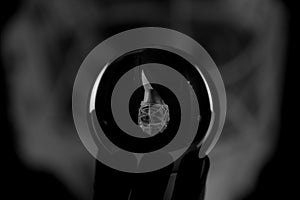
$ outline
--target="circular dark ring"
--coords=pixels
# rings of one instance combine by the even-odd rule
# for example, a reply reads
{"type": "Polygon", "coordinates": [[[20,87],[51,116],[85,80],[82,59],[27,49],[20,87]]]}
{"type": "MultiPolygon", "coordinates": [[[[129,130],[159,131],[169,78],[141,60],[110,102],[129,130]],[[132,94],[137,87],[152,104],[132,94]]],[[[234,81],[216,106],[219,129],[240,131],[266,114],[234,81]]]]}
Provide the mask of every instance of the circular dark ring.
{"type": "MultiPolygon", "coordinates": [[[[104,133],[109,140],[121,149],[136,153],[148,153],[160,149],[170,142],[175,135],[173,134],[167,135],[159,134],[151,138],[136,138],[122,131],[115,122],[111,109],[111,100],[113,89],[118,81],[126,72],[135,67],[143,64],[152,63],[160,63],[172,67],[184,76],[193,88],[197,96],[200,109],[201,118],[199,121],[198,132],[192,143],[199,144],[206,134],[211,120],[211,114],[209,96],[204,82],[201,76],[197,70],[192,64],[182,57],[172,52],[161,49],[151,48],[144,48],[131,51],[121,56],[110,63],[102,77],[99,84],[96,99],[95,108],[97,119],[104,133]],[[162,143],[157,141],[162,140],[162,143]]],[[[188,133],[179,133],[182,134],[190,134],[188,133]]]]}

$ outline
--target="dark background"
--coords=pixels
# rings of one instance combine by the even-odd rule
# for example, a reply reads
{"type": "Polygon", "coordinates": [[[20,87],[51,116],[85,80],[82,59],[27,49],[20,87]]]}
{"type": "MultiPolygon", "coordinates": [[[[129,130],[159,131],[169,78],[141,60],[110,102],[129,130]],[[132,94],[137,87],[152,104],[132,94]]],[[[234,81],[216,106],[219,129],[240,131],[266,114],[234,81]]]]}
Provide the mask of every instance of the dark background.
{"type": "MultiPolygon", "coordinates": [[[[289,199],[294,198],[294,191],[297,191],[298,179],[298,174],[296,166],[299,156],[294,154],[299,152],[297,148],[297,140],[299,132],[297,119],[299,119],[298,112],[298,105],[296,100],[297,96],[299,83],[296,83],[298,77],[296,69],[299,65],[296,61],[296,45],[298,45],[295,30],[299,24],[294,8],[297,8],[296,1],[285,1],[289,16],[288,23],[288,47],[286,53],[286,65],[282,105],[280,127],[280,137],[276,152],[270,161],[261,172],[258,183],[253,193],[243,200],[262,199],[289,199]]],[[[59,182],[56,178],[46,172],[40,171],[34,171],[24,166],[16,154],[13,134],[14,130],[12,119],[8,117],[8,110],[10,103],[7,97],[7,86],[2,66],[0,69],[1,93],[1,150],[2,157],[1,166],[2,167],[1,174],[1,199],[16,199],[20,197],[24,199],[75,199],[67,191],[63,184],[59,182]]],[[[18,1],[7,1],[1,5],[1,27],[3,27],[7,21],[15,12],[19,6],[18,1]]]]}
{"type": "MultiPolygon", "coordinates": [[[[16,151],[16,146],[14,135],[15,128],[13,126],[13,119],[9,115],[8,109],[11,103],[8,99],[7,83],[3,67],[3,62],[1,62],[0,74],[1,96],[1,134],[3,137],[1,140],[1,156],[3,159],[1,162],[1,199],[42,199],[71,199],[69,200],[75,199],[69,192],[68,194],[66,187],[52,175],[44,171],[33,170],[25,166],[19,158],[16,151]]],[[[16,12],[20,7],[20,1],[14,0],[12,1],[6,1],[1,7],[1,38],[2,36],[2,29],[16,12]]]]}
{"type": "Polygon", "coordinates": [[[280,116],[281,117],[279,142],[274,155],[261,172],[258,184],[257,184],[254,192],[244,200],[261,199],[291,199],[296,197],[297,180],[299,180],[299,175],[298,168],[296,166],[298,156],[294,154],[300,151],[297,148],[297,138],[299,138],[296,133],[297,132],[297,118],[293,113],[298,111],[297,104],[298,97],[295,96],[295,91],[299,84],[296,83],[297,75],[295,67],[295,52],[297,43],[296,40],[295,26],[297,19],[296,14],[294,9],[296,5],[291,1],[284,1],[284,3],[287,7],[289,16],[288,25],[288,44],[286,54],[286,67],[283,94],[282,108],[280,116]]]}

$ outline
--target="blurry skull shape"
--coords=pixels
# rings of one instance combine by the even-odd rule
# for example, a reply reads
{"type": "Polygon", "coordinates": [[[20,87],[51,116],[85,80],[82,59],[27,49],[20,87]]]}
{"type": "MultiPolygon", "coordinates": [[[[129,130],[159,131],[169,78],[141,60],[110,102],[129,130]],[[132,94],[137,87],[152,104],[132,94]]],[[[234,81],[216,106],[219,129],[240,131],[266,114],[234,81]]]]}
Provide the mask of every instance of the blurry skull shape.
{"type": "Polygon", "coordinates": [[[241,198],[254,187],[260,171],[272,154],[277,137],[279,112],[281,83],[286,35],[286,15],[284,6],[279,1],[271,0],[260,1],[256,0],[184,1],[134,1],[127,2],[113,1],[53,0],[49,1],[33,0],[23,2],[22,6],[8,23],[3,32],[2,47],[8,84],[11,120],[14,124],[17,152],[22,162],[31,168],[50,172],[63,182],[76,197],[88,200],[92,193],[94,160],[80,142],[73,124],[70,103],[74,76],[83,59],[90,50],[104,39],[122,31],[139,26],[160,26],[178,30],[191,36],[204,46],[219,67],[226,87],[228,100],[228,117],[220,140],[210,155],[212,161],[211,172],[208,177],[206,200],[229,200],[241,198]]]}

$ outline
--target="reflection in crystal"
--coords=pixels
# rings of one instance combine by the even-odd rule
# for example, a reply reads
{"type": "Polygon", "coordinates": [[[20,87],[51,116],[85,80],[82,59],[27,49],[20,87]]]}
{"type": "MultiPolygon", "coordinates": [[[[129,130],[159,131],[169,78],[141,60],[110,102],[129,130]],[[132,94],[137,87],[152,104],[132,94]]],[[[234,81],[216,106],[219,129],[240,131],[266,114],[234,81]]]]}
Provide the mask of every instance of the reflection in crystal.
{"type": "Polygon", "coordinates": [[[153,136],[160,132],[162,132],[166,128],[170,118],[169,116],[169,112],[168,105],[165,104],[156,90],[154,90],[145,75],[144,71],[142,70],[141,76],[143,85],[144,87],[144,99],[141,103],[141,105],[139,109],[138,119],[138,123],[144,132],[151,136],[153,136]]]}
{"type": "Polygon", "coordinates": [[[160,132],[162,133],[165,130],[170,119],[169,114],[168,106],[165,104],[153,104],[155,105],[149,104],[144,104],[139,110],[138,121],[139,125],[145,133],[146,133],[151,136],[153,136],[160,132]]]}

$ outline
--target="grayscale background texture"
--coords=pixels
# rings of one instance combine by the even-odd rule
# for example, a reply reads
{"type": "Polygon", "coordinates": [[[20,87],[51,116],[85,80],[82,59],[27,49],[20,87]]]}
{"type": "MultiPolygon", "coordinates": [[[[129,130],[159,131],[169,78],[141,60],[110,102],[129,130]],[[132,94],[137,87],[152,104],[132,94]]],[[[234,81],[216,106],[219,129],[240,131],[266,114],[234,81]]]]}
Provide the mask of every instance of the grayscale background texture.
{"type": "Polygon", "coordinates": [[[291,74],[294,45],[292,5],[280,0],[133,0],[16,0],[3,2],[1,9],[1,90],[1,146],[2,150],[1,171],[1,195],[6,199],[57,199],[86,200],[91,199],[93,182],[95,161],[82,144],[76,132],[72,118],[71,99],[73,83],[78,69],[86,55],[97,45],[106,38],[127,29],[145,26],[156,26],[174,29],[186,34],[198,41],[208,52],[216,63],[224,80],[228,101],[228,111],[224,129],[219,141],[209,156],[212,160],[207,182],[206,200],[290,199],[296,172],[293,168],[295,158],[290,152],[296,152],[294,144],[297,132],[292,127],[292,114],[296,112],[292,97],[294,89],[291,74]]]}

